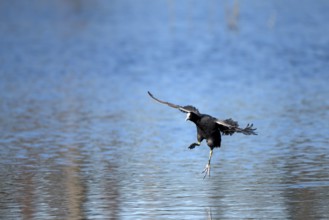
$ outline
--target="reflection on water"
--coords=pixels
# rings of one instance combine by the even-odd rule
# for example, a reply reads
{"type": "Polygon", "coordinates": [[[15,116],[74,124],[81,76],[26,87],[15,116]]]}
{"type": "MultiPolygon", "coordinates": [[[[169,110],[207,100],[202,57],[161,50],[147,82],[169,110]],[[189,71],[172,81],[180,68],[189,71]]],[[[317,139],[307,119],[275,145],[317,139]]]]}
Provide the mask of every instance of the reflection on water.
{"type": "Polygon", "coordinates": [[[53,3],[1,1],[0,30],[2,37],[0,55],[0,219],[242,219],[250,218],[307,219],[328,219],[329,177],[328,121],[329,117],[328,83],[328,40],[325,34],[329,30],[324,21],[328,20],[327,3],[321,1],[314,4],[302,0],[296,8],[294,1],[284,3],[236,2],[234,6],[222,1],[184,3],[173,1],[148,1],[138,4],[129,1],[93,2],[71,0],[53,3]],[[243,125],[253,121],[260,134],[253,137],[238,135],[223,138],[222,148],[214,150],[211,178],[203,180],[202,170],[207,161],[209,150],[205,143],[193,150],[186,149],[196,138],[194,125],[184,121],[184,114],[154,103],[147,95],[148,90],[173,103],[196,105],[201,111],[222,118],[233,117],[243,125]],[[230,29],[225,17],[232,7],[240,9],[235,22],[236,28],[230,29]],[[276,20],[269,29],[268,22],[274,15],[276,20]]]}

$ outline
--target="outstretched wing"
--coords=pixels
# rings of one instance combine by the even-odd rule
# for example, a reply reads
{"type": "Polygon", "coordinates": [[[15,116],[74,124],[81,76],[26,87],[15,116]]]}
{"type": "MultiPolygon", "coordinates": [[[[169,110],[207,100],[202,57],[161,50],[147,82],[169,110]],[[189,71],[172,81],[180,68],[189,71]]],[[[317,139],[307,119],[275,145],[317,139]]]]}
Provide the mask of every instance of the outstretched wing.
{"type": "Polygon", "coordinates": [[[191,112],[198,115],[200,114],[197,108],[193,106],[190,105],[184,106],[177,105],[172,103],[163,101],[156,98],[148,91],[149,96],[158,102],[169,106],[173,108],[175,108],[185,113],[191,113],[191,112]]]}
{"type": "Polygon", "coordinates": [[[253,124],[246,124],[248,125],[244,128],[239,128],[239,126],[238,122],[233,120],[230,118],[231,119],[222,120],[216,119],[216,121],[215,121],[219,126],[219,128],[223,135],[231,135],[235,133],[235,132],[240,133],[242,133],[246,135],[257,135],[256,131],[255,133],[256,128],[253,128],[253,124]]]}

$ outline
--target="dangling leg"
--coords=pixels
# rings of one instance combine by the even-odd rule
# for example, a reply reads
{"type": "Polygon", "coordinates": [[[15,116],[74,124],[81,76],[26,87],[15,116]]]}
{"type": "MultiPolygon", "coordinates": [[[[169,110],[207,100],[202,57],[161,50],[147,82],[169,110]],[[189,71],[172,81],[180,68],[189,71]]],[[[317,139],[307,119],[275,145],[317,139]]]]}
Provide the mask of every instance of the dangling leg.
{"type": "Polygon", "coordinates": [[[197,143],[193,143],[187,148],[192,149],[194,149],[196,146],[200,146],[201,144],[201,143],[199,140],[197,143]]]}
{"type": "Polygon", "coordinates": [[[197,146],[200,146],[202,141],[205,139],[200,135],[199,129],[198,127],[197,140],[199,142],[193,143],[187,148],[192,149],[193,149],[197,146]]]}
{"type": "Polygon", "coordinates": [[[205,168],[202,173],[205,173],[204,178],[208,175],[209,178],[210,176],[210,166],[211,158],[213,153],[213,149],[210,149],[209,159],[207,164],[205,168]]]}

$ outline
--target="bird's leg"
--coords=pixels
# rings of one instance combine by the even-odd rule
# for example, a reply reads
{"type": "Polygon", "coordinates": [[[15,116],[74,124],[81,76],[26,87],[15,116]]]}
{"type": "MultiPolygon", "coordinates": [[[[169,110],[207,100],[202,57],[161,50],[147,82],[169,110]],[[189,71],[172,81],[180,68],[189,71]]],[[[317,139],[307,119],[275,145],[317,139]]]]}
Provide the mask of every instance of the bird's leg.
{"type": "Polygon", "coordinates": [[[199,140],[197,143],[193,143],[187,148],[192,149],[194,149],[196,146],[200,146],[201,144],[201,143],[199,140]]]}
{"type": "Polygon", "coordinates": [[[202,173],[205,173],[204,178],[207,176],[210,177],[210,166],[211,158],[213,153],[213,149],[211,149],[209,155],[209,159],[207,164],[205,168],[202,173]]]}

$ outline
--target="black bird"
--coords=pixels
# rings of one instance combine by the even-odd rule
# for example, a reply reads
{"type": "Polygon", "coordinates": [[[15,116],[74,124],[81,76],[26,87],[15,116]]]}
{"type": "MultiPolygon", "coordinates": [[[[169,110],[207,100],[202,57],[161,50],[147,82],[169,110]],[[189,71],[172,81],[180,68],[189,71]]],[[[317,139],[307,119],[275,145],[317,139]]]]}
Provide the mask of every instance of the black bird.
{"type": "Polygon", "coordinates": [[[220,120],[209,115],[200,113],[196,107],[190,105],[182,106],[163,101],[156,98],[148,91],[149,96],[157,101],[161,103],[177,109],[187,114],[186,121],[189,120],[195,123],[197,130],[197,142],[192,144],[187,148],[192,149],[196,147],[196,146],[200,146],[201,143],[205,138],[210,149],[209,159],[207,164],[205,168],[202,173],[205,173],[204,178],[208,175],[210,178],[210,166],[211,158],[213,153],[213,149],[221,146],[221,133],[224,135],[233,135],[235,132],[244,134],[245,135],[257,135],[256,131],[255,133],[256,128],[253,128],[253,124],[249,124],[244,128],[239,128],[238,122],[231,119],[220,120]]]}

